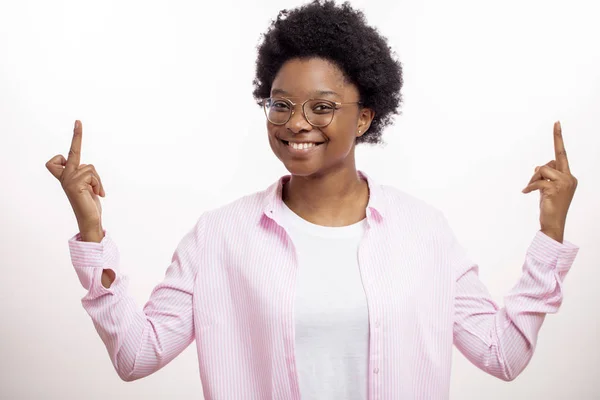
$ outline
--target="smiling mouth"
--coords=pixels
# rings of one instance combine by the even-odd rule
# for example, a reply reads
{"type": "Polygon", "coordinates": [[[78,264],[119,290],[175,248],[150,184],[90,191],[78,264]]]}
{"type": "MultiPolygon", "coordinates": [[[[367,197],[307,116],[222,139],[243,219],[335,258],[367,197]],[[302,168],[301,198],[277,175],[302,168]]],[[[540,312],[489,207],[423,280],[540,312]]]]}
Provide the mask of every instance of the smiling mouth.
{"type": "Polygon", "coordinates": [[[281,140],[285,145],[293,149],[298,150],[308,150],[323,144],[325,142],[305,142],[299,143],[282,140],[281,140]]]}

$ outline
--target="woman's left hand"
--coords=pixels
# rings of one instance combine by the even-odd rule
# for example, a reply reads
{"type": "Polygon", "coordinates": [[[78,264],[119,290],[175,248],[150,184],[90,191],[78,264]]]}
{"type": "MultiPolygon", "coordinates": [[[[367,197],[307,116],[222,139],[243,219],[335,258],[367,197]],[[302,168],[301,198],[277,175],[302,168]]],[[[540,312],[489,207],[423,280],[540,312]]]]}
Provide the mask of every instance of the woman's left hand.
{"type": "Polygon", "coordinates": [[[535,167],[535,172],[527,186],[522,192],[527,193],[540,189],[540,219],[541,231],[558,242],[562,243],[564,234],[567,213],[578,183],[578,180],[571,174],[565,149],[560,122],[557,121],[554,125],[554,136],[555,160],[551,160],[546,165],[535,167]]]}

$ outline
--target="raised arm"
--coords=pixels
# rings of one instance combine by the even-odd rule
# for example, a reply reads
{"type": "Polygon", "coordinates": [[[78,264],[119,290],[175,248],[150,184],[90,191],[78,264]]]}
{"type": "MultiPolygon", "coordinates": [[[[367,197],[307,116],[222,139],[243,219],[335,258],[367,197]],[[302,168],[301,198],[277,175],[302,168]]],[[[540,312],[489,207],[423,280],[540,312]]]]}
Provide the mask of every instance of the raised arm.
{"type": "Polygon", "coordinates": [[[478,266],[468,258],[465,251],[458,243],[444,219],[444,225],[449,247],[450,260],[456,275],[454,339],[456,346],[470,361],[483,370],[504,380],[511,380],[520,374],[529,362],[536,346],[538,333],[547,313],[557,312],[563,300],[562,283],[578,252],[578,247],[563,239],[567,213],[578,183],[576,178],[571,174],[562,135],[561,124],[557,121],[554,125],[553,134],[555,159],[540,167],[536,167],[535,172],[523,193],[540,190],[540,227],[527,251],[522,269],[523,273],[517,284],[505,298],[503,309],[494,303],[485,287],[478,278],[478,266]]]}
{"type": "Polygon", "coordinates": [[[93,165],[80,164],[82,136],[82,123],[76,120],[68,159],[59,154],[49,160],[45,165],[53,176],[58,179],[74,211],[80,232],[69,240],[71,259],[81,283],[87,292],[82,301],[108,351],[116,371],[123,380],[130,381],[149,375],[167,364],[193,341],[194,331],[192,308],[193,286],[203,239],[202,218],[182,239],[174,253],[164,279],[153,291],[148,301],[143,308],[137,306],[127,290],[127,278],[120,270],[118,248],[102,227],[100,198],[106,195],[99,175],[93,165]]]}

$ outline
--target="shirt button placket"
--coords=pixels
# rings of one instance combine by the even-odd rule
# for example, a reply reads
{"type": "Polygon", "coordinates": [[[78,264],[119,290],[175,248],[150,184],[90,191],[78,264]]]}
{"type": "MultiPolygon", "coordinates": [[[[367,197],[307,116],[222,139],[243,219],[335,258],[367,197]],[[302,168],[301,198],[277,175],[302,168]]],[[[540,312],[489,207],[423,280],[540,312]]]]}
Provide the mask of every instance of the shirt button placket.
{"type": "MultiPolygon", "coordinates": [[[[375,387],[379,387],[379,383],[377,378],[380,371],[379,364],[379,343],[381,332],[380,328],[381,326],[381,321],[379,317],[375,317],[373,321],[373,342],[374,348],[373,352],[374,360],[372,368],[372,382],[375,387]]],[[[375,397],[371,400],[377,400],[378,398],[377,394],[380,393],[378,389],[374,391],[375,397]]]]}

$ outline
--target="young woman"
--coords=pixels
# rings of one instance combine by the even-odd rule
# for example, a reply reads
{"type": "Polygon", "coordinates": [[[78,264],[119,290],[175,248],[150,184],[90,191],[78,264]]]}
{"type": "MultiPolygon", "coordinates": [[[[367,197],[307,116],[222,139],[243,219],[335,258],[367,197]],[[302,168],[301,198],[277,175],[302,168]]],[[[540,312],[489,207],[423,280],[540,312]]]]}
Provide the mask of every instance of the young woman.
{"type": "Polygon", "coordinates": [[[72,262],[86,293],[82,302],[107,348],[118,375],[126,381],[142,378],[165,366],[195,339],[205,399],[435,399],[448,398],[453,344],[479,368],[501,379],[512,380],[525,368],[534,351],[538,332],[546,314],[556,312],[562,301],[562,282],[579,249],[563,239],[567,212],[578,181],[571,175],[558,122],[554,127],[556,159],[536,169],[524,193],[540,189],[540,230],[536,232],[525,256],[522,277],[505,300],[505,308],[497,306],[478,277],[478,268],[455,238],[443,214],[425,202],[392,187],[379,185],[355,165],[355,146],[360,143],[376,143],[398,109],[402,82],[401,64],[393,58],[386,40],[365,22],[364,15],[348,6],[325,1],[311,3],[291,11],[281,11],[259,45],[254,95],[264,111],[270,148],[290,172],[265,190],[202,214],[177,247],[163,282],[155,288],[143,309],[137,307],[127,290],[127,277],[120,271],[118,248],[102,226],[100,198],[105,196],[100,176],[92,165],[79,164],[83,125],[77,120],[68,159],[58,155],[46,163],[49,170],[60,181],[77,217],[80,232],[69,240],[72,262]]]}

